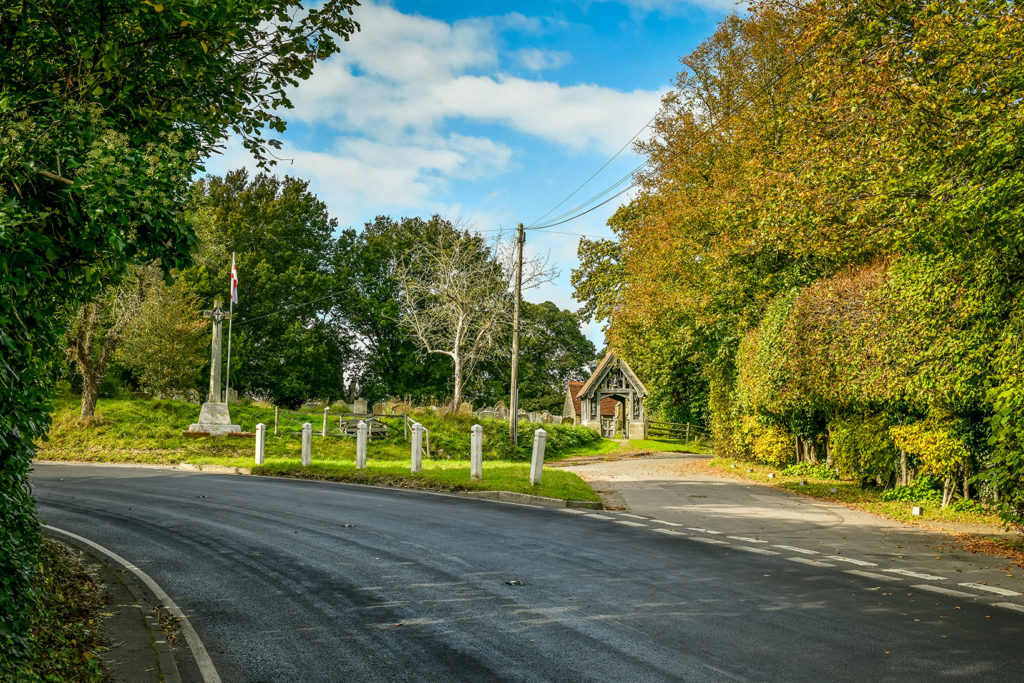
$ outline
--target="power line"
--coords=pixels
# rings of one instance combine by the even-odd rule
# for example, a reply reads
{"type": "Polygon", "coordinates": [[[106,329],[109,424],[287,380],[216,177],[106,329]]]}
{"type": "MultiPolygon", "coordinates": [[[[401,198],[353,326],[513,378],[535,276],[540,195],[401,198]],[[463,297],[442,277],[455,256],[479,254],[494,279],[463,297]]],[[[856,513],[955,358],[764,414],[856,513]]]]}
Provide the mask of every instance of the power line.
{"type": "MultiPolygon", "coordinates": [[[[604,200],[596,204],[594,202],[613,190],[638,172],[649,163],[646,159],[630,172],[596,195],[566,212],[543,224],[532,224],[526,229],[533,230],[542,230],[569,222],[585,215],[608,203],[637,186],[640,180],[636,178],[626,187],[604,200]]],[[[806,50],[789,66],[769,82],[759,88],[742,102],[735,112],[714,123],[694,139],[688,149],[702,142],[713,134],[725,122],[737,116],[759,96],[778,83],[797,67],[803,64],[807,56],[814,52],[827,41],[832,39],[840,29],[844,17],[836,25],[833,30],[825,34],[806,50]]],[[[658,163],[659,167],[682,152],[678,152],[658,163]]],[[[579,188],[569,195],[571,197],[579,188]]]]}
{"type": "Polygon", "coordinates": [[[316,303],[337,296],[333,293],[323,297],[282,307],[277,310],[267,314],[241,320],[236,324],[242,324],[259,320],[272,316],[291,309],[316,303]]]}

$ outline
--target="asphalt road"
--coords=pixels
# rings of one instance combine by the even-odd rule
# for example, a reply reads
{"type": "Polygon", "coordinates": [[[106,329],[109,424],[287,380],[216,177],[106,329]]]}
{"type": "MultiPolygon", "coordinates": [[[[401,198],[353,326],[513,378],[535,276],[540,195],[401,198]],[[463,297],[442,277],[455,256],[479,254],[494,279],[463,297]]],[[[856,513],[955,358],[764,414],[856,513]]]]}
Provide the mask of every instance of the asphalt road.
{"type": "Polygon", "coordinates": [[[793,560],[785,553],[762,554],[691,530],[613,512],[596,514],[508,505],[409,491],[374,489],[313,482],[119,467],[37,464],[32,478],[43,522],[85,536],[132,561],[156,580],[189,616],[225,681],[349,681],[455,680],[644,681],[1021,680],[1024,675],[1024,613],[968,599],[924,591],[895,576],[851,574],[793,560]]]}

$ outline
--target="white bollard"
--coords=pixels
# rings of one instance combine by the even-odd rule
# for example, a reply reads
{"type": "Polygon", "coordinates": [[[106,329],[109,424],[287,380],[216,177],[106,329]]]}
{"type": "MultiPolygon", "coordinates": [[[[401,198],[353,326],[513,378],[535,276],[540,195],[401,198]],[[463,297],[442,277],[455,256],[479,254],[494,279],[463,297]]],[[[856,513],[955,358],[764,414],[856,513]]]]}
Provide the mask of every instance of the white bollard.
{"type": "Polygon", "coordinates": [[[368,425],[362,420],[360,420],[357,427],[356,456],[356,465],[357,469],[365,469],[367,462],[367,443],[368,425]]]}
{"type": "Polygon", "coordinates": [[[264,464],[265,452],[266,426],[262,422],[256,425],[255,450],[255,464],[260,465],[264,464]]]}
{"type": "Polygon", "coordinates": [[[310,466],[311,462],[312,425],[308,421],[302,425],[302,439],[301,454],[302,466],[306,467],[310,466]]]}
{"type": "Polygon", "coordinates": [[[328,417],[329,406],[324,408],[323,422],[322,427],[322,437],[326,437],[327,433],[327,429],[328,417]]]}
{"type": "Polygon", "coordinates": [[[532,487],[541,483],[542,474],[544,459],[544,453],[546,441],[546,431],[539,427],[535,432],[533,446],[530,474],[530,483],[532,487]]]}
{"type": "Polygon", "coordinates": [[[421,472],[422,458],[423,426],[418,423],[413,423],[412,428],[411,463],[411,472],[416,473],[421,472]]]}
{"type": "Polygon", "coordinates": [[[481,425],[477,424],[471,428],[471,480],[482,480],[482,449],[483,429],[481,425]]]}

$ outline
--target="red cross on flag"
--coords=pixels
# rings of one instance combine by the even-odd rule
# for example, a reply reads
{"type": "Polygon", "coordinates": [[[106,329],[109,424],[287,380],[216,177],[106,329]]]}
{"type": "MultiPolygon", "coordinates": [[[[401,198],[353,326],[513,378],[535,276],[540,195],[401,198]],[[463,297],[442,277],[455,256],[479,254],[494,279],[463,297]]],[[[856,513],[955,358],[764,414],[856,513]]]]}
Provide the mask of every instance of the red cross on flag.
{"type": "Polygon", "coordinates": [[[238,303],[238,276],[234,253],[232,259],[230,290],[230,299],[231,303],[238,303]]]}

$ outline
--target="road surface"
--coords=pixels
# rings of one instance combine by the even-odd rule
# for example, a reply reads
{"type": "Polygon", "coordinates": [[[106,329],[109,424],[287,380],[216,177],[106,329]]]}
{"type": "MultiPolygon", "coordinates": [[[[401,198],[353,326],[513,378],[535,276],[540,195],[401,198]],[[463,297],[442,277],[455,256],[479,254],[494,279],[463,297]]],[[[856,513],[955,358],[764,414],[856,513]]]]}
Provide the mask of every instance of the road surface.
{"type": "Polygon", "coordinates": [[[994,605],[947,584],[823,561],[819,556],[771,546],[757,539],[740,540],[630,513],[577,511],[510,505],[404,490],[377,489],[316,482],[112,466],[36,464],[32,479],[42,521],[93,540],[136,564],[158,582],[189,616],[224,681],[382,681],[423,680],[627,681],[1020,680],[1024,655],[1024,612],[994,605]]]}

